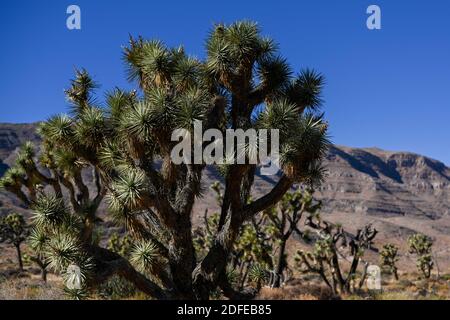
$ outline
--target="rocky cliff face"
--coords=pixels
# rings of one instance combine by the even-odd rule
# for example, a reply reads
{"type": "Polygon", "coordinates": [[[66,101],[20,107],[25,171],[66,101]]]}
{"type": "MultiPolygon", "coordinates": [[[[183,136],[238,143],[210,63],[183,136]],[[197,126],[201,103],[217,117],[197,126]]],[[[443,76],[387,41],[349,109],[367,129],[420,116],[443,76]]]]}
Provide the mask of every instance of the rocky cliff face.
{"type": "Polygon", "coordinates": [[[389,152],[378,149],[360,149],[337,146],[330,149],[326,164],[329,171],[329,175],[325,183],[318,191],[318,196],[324,200],[326,205],[324,209],[328,212],[338,211],[343,212],[387,216],[405,216],[426,217],[432,219],[436,219],[450,214],[450,169],[440,162],[423,156],[405,152],[389,152]]]}

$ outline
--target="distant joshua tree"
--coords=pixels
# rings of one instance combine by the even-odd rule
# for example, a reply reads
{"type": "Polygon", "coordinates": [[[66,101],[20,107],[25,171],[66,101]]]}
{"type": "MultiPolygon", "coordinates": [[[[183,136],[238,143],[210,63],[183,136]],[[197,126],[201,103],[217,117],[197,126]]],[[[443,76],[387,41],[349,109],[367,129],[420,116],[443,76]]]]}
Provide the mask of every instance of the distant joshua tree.
{"type": "Polygon", "coordinates": [[[434,262],[432,256],[432,247],[433,243],[431,239],[425,235],[421,234],[414,234],[408,238],[409,252],[417,256],[417,268],[427,280],[431,277],[431,272],[434,266],[434,262]]]}
{"type": "Polygon", "coordinates": [[[5,242],[11,244],[15,247],[20,271],[23,271],[23,261],[22,256],[21,245],[26,239],[29,233],[29,231],[23,216],[17,213],[12,213],[0,218],[0,243],[5,242]]]}
{"type": "Polygon", "coordinates": [[[287,61],[281,57],[273,40],[261,36],[259,28],[255,23],[243,21],[228,25],[216,24],[206,40],[206,60],[201,61],[187,55],[182,47],[168,48],[160,41],[131,38],[123,56],[128,68],[129,80],[136,81],[138,89],[130,92],[117,89],[107,93],[106,107],[99,107],[92,94],[96,85],[86,71],[78,71],[66,94],[72,108],[70,115],[54,116],[40,125],[39,132],[42,138],[39,155],[29,143],[22,148],[15,166],[7,172],[0,183],[5,189],[14,193],[35,212],[34,220],[36,231],[42,233],[42,253],[50,263],[50,267],[64,276],[68,266],[74,264],[81,269],[83,286],[73,296],[80,297],[115,275],[125,278],[143,292],[158,299],[207,299],[218,290],[231,299],[243,296],[228,280],[226,269],[232,249],[243,225],[261,212],[275,205],[294,183],[308,185],[320,183],[323,173],[321,162],[328,148],[327,127],[319,111],[324,77],[314,71],[304,70],[294,77],[287,61]],[[203,257],[197,257],[194,248],[191,219],[194,204],[202,192],[202,174],[206,164],[174,164],[171,160],[171,151],[178,142],[171,141],[172,130],[182,128],[193,132],[193,122],[203,121],[203,130],[214,128],[224,134],[226,129],[279,129],[281,174],[274,187],[260,198],[250,201],[250,194],[258,164],[228,164],[219,166],[225,182],[217,228],[214,232],[211,245],[203,257]],[[124,225],[135,243],[129,259],[100,245],[95,234],[99,222],[97,209],[104,198],[109,205],[108,211],[117,222],[124,225]],[[94,187],[88,189],[89,180],[94,187]]]}
{"type": "Polygon", "coordinates": [[[334,294],[341,293],[348,294],[353,292],[355,288],[360,290],[367,276],[367,271],[368,263],[362,260],[365,250],[370,249],[373,241],[378,231],[369,224],[365,226],[361,229],[357,230],[356,235],[352,235],[345,232],[342,226],[333,224],[322,220],[318,214],[307,217],[306,224],[318,232],[318,238],[315,243],[313,250],[309,253],[299,249],[296,260],[301,271],[315,273],[319,275],[327,286],[331,289],[334,294]],[[355,286],[357,271],[361,261],[363,264],[363,269],[359,281],[355,286]],[[350,267],[346,270],[340,265],[342,260],[346,261],[350,263],[350,267]],[[349,249],[347,255],[342,251],[345,247],[349,249]]]}
{"type": "Polygon", "coordinates": [[[385,244],[382,249],[380,253],[380,258],[382,267],[386,268],[391,274],[393,274],[396,280],[399,280],[398,271],[396,264],[397,261],[399,260],[398,255],[398,247],[392,244],[385,244]]]}
{"type": "Polygon", "coordinates": [[[298,189],[294,192],[286,193],[276,207],[265,211],[270,222],[269,226],[271,231],[269,234],[274,241],[273,264],[273,269],[271,272],[271,277],[270,286],[275,288],[280,287],[285,277],[284,274],[288,266],[286,250],[287,242],[293,233],[296,233],[300,236],[304,236],[303,232],[298,229],[298,224],[304,214],[313,215],[321,208],[321,202],[315,201],[311,191],[298,189]]]}

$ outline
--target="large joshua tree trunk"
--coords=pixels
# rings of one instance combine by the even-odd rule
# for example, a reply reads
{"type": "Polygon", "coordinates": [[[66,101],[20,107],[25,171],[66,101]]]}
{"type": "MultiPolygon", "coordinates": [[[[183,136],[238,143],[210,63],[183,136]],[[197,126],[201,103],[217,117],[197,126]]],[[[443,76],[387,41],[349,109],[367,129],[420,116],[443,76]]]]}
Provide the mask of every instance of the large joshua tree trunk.
{"type": "Polygon", "coordinates": [[[173,239],[169,245],[169,264],[171,273],[173,276],[173,281],[179,292],[179,298],[184,299],[193,299],[195,298],[193,290],[192,279],[192,275],[195,265],[195,253],[192,241],[191,228],[191,224],[190,219],[182,219],[184,220],[173,234],[173,239]]]}

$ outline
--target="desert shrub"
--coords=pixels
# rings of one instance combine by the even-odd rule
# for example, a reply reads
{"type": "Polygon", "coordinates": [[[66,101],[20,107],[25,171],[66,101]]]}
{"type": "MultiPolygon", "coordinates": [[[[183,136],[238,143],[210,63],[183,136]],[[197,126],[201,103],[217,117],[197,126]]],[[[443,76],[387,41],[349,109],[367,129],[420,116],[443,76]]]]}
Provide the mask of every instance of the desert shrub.
{"type": "Polygon", "coordinates": [[[98,296],[104,299],[117,300],[129,298],[134,296],[137,292],[136,288],[133,284],[122,278],[117,276],[112,276],[108,281],[104,283],[99,287],[97,292],[98,296]]]}

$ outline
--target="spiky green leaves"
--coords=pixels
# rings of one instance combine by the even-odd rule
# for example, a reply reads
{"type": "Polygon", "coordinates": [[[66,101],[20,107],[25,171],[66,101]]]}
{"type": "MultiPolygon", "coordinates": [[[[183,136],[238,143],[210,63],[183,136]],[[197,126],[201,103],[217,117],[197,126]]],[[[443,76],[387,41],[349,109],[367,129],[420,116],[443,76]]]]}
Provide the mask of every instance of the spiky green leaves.
{"type": "Polygon", "coordinates": [[[205,119],[206,113],[211,104],[211,98],[209,94],[204,90],[197,88],[192,88],[180,96],[176,100],[176,108],[174,112],[174,121],[177,128],[183,128],[189,130],[191,130],[195,121],[201,121],[205,119]]]}
{"type": "Polygon", "coordinates": [[[257,24],[253,22],[247,21],[243,21],[234,23],[225,29],[224,36],[228,41],[230,45],[230,51],[235,58],[248,59],[250,55],[254,54],[261,49],[261,40],[262,40],[259,36],[259,29],[257,24]]]}
{"type": "Polygon", "coordinates": [[[18,152],[26,158],[31,159],[35,156],[34,146],[31,141],[27,141],[20,147],[20,152],[18,152]]]}
{"type": "Polygon", "coordinates": [[[28,239],[28,242],[30,246],[34,251],[37,255],[41,256],[44,254],[48,244],[50,240],[49,233],[45,231],[45,229],[37,227],[34,227],[31,231],[30,235],[28,239]]]}
{"type": "Polygon", "coordinates": [[[159,41],[145,42],[142,48],[142,59],[140,62],[140,67],[142,71],[146,77],[146,81],[153,84],[158,85],[166,83],[170,78],[174,65],[172,60],[173,58],[169,50],[159,41]]]}
{"type": "Polygon", "coordinates": [[[324,84],[324,76],[311,69],[306,69],[301,71],[297,78],[288,85],[285,90],[285,95],[288,100],[298,106],[300,110],[304,110],[305,108],[309,108],[313,110],[319,109],[323,101],[321,96],[324,84]]]}
{"type": "Polygon", "coordinates": [[[292,72],[287,60],[279,56],[275,57],[268,57],[261,60],[257,68],[258,76],[261,82],[268,94],[276,93],[282,89],[284,85],[288,82],[291,76],[292,72]]]}
{"type": "Polygon", "coordinates": [[[321,168],[320,163],[326,154],[330,143],[327,136],[326,131],[327,125],[319,118],[307,115],[301,117],[295,127],[295,131],[282,143],[280,154],[281,158],[281,162],[284,167],[293,167],[293,177],[314,177],[316,174],[318,178],[322,178],[323,171],[321,168]]]}
{"type": "Polygon", "coordinates": [[[34,223],[39,227],[56,227],[61,226],[66,220],[68,216],[68,211],[64,203],[64,200],[54,195],[40,195],[37,199],[33,206],[34,213],[33,216],[34,223]]]}
{"type": "Polygon", "coordinates": [[[40,124],[38,131],[43,138],[49,141],[63,145],[67,146],[71,146],[75,141],[75,134],[73,126],[73,120],[69,116],[65,115],[58,115],[52,117],[48,120],[40,124]]]}
{"type": "Polygon", "coordinates": [[[75,265],[80,268],[80,283],[82,284],[78,290],[85,291],[85,282],[92,272],[94,265],[92,257],[86,253],[83,242],[80,237],[82,231],[81,218],[70,213],[64,202],[63,198],[50,194],[41,193],[33,204],[32,208],[34,212],[33,217],[33,228],[29,238],[29,244],[39,258],[46,262],[44,263],[63,276],[66,281],[68,276],[67,269],[69,265],[75,265]]]}
{"type": "Polygon", "coordinates": [[[104,137],[106,133],[106,123],[102,109],[91,107],[85,109],[80,113],[79,118],[76,124],[75,130],[75,134],[78,141],[90,149],[95,150],[99,148],[102,145],[104,137]]]}
{"type": "Polygon", "coordinates": [[[100,149],[98,154],[98,158],[101,165],[105,170],[109,171],[113,170],[119,166],[124,165],[126,162],[124,154],[124,151],[118,142],[112,141],[108,141],[105,146],[100,149]]]}
{"type": "Polygon", "coordinates": [[[124,113],[125,114],[132,104],[133,105],[136,101],[136,92],[126,92],[117,88],[112,91],[106,94],[106,103],[109,109],[109,113],[110,117],[115,121],[113,122],[118,122],[124,113]]]}
{"type": "Polygon", "coordinates": [[[119,174],[119,178],[112,182],[111,191],[108,195],[109,208],[118,222],[127,220],[128,216],[133,214],[133,212],[140,209],[141,205],[144,201],[148,200],[151,195],[151,188],[148,179],[143,171],[134,168],[124,167],[119,174]]]}
{"type": "Polygon", "coordinates": [[[53,153],[53,159],[55,164],[60,171],[64,173],[65,176],[72,177],[75,172],[79,172],[83,166],[83,161],[77,156],[75,152],[67,150],[61,149],[56,149],[53,153]]]}
{"type": "Polygon", "coordinates": [[[116,232],[112,234],[108,240],[108,249],[121,255],[124,257],[129,257],[133,243],[131,236],[127,235],[125,235],[122,237],[116,232]]]}
{"type": "Polygon", "coordinates": [[[18,164],[23,168],[25,169],[30,166],[34,164],[33,159],[35,155],[34,147],[31,141],[26,141],[20,148],[16,162],[18,164]]]}
{"type": "Polygon", "coordinates": [[[82,281],[83,281],[87,278],[94,267],[94,263],[91,257],[90,257],[84,252],[79,239],[67,233],[57,233],[53,236],[52,236],[46,247],[46,256],[49,262],[49,266],[54,270],[61,273],[63,277],[67,275],[67,269],[72,263],[80,268],[82,281]]]}
{"type": "Polygon", "coordinates": [[[73,299],[84,299],[87,297],[86,284],[87,279],[91,276],[95,265],[93,259],[83,251],[82,247],[78,239],[66,233],[57,233],[56,235],[52,236],[46,247],[46,251],[45,256],[49,263],[49,267],[62,275],[66,286],[71,282],[76,282],[78,287],[69,288],[65,287],[65,292],[73,299]],[[76,275],[70,270],[75,268],[77,270],[76,275]]]}
{"type": "Polygon", "coordinates": [[[276,129],[280,130],[280,138],[282,141],[288,138],[296,129],[299,124],[299,113],[297,107],[286,100],[277,100],[272,103],[268,105],[262,113],[260,113],[256,123],[258,129],[276,129]]]}
{"type": "Polygon", "coordinates": [[[155,87],[146,91],[146,98],[147,108],[150,116],[150,120],[155,129],[159,126],[166,128],[170,128],[172,118],[171,114],[173,111],[173,100],[174,96],[167,89],[155,87]]]}
{"type": "Polygon", "coordinates": [[[248,21],[239,21],[228,26],[222,25],[217,25],[207,40],[208,65],[208,69],[214,72],[231,70],[241,65],[250,65],[258,59],[261,59],[273,52],[275,48],[272,41],[261,37],[259,28],[256,23],[248,21]]]}
{"type": "MultiPolygon", "coordinates": [[[[77,153],[77,158],[84,158],[92,161],[95,157],[95,154],[103,144],[105,136],[111,135],[109,120],[104,113],[102,109],[92,106],[92,91],[96,86],[85,70],[81,71],[77,71],[77,75],[76,79],[72,81],[72,87],[66,92],[74,106],[74,112],[73,116],[63,115],[56,115],[39,125],[38,131],[44,141],[46,152],[51,156],[51,152],[56,150],[61,151],[62,149],[77,153]]],[[[53,164],[50,157],[48,157],[47,165],[51,167],[53,164]]]]}
{"type": "Polygon", "coordinates": [[[68,289],[66,286],[64,289],[64,292],[70,299],[75,300],[85,300],[89,298],[89,294],[88,293],[84,288],[80,289],[68,289]]]}
{"type": "Polygon", "coordinates": [[[61,272],[65,270],[70,264],[75,262],[77,259],[81,250],[80,242],[74,237],[68,234],[64,233],[59,233],[50,239],[50,240],[46,254],[50,262],[50,267],[56,271],[61,272]]]}
{"type": "Polygon", "coordinates": [[[127,116],[123,118],[121,124],[124,135],[128,134],[132,137],[136,139],[141,142],[147,142],[151,137],[151,133],[154,128],[155,114],[154,110],[148,102],[142,101],[134,106],[127,115],[127,116]]]}
{"type": "Polygon", "coordinates": [[[212,99],[207,91],[196,86],[192,86],[182,91],[178,91],[174,92],[166,89],[157,87],[147,90],[145,99],[138,102],[130,108],[129,112],[121,118],[119,129],[121,137],[130,144],[130,148],[138,150],[143,148],[139,145],[146,144],[148,149],[148,145],[159,144],[159,148],[165,150],[171,143],[170,138],[172,130],[183,128],[190,130],[193,126],[194,121],[199,120],[201,121],[205,119],[205,115],[212,103],[212,99]]]}
{"type": "Polygon", "coordinates": [[[241,21],[232,24],[228,26],[224,25],[217,25],[210,35],[207,41],[207,55],[206,70],[224,85],[229,88],[233,85],[233,81],[238,77],[243,76],[250,80],[253,66],[255,62],[260,62],[265,60],[266,65],[269,65],[269,58],[276,49],[272,41],[260,36],[260,31],[256,23],[245,21],[241,21]]]}
{"type": "Polygon", "coordinates": [[[290,103],[286,100],[278,100],[268,105],[266,109],[259,115],[256,124],[259,129],[278,129],[280,140],[280,158],[284,171],[294,179],[303,178],[307,178],[313,181],[322,179],[325,172],[320,164],[321,160],[325,155],[330,143],[327,134],[327,124],[319,117],[310,114],[304,115],[299,112],[299,108],[294,104],[290,103]]]}
{"type": "Polygon", "coordinates": [[[128,77],[130,81],[138,80],[142,89],[148,89],[155,87],[165,87],[171,82],[177,83],[181,88],[185,88],[193,84],[197,79],[198,70],[196,60],[186,58],[183,48],[171,49],[167,48],[162,42],[154,40],[152,41],[146,41],[141,38],[135,40],[131,38],[129,47],[124,49],[124,60],[126,61],[128,69],[128,77]]]}
{"type": "Polygon", "coordinates": [[[432,245],[433,243],[431,239],[425,235],[421,234],[414,234],[408,238],[408,243],[410,250],[411,253],[422,255],[423,254],[429,254],[431,251],[432,245]]]}
{"type": "Polygon", "coordinates": [[[97,86],[86,70],[82,69],[83,70],[76,70],[76,77],[71,80],[71,85],[69,89],[65,90],[66,95],[67,99],[72,105],[73,111],[76,115],[81,112],[88,107],[92,100],[92,92],[97,86]]]}
{"type": "Polygon", "coordinates": [[[3,188],[9,191],[19,188],[23,182],[26,176],[26,174],[24,170],[20,167],[12,167],[7,170],[4,175],[0,180],[0,188],[3,188]]]}
{"type": "Polygon", "coordinates": [[[151,271],[155,267],[158,262],[159,253],[158,252],[157,247],[153,242],[149,241],[141,241],[136,244],[132,248],[130,261],[142,272],[151,271]]]}
{"type": "Polygon", "coordinates": [[[260,264],[255,264],[250,267],[249,274],[249,279],[253,282],[257,283],[260,285],[263,283],[267,282],[269,278],[269,273],[267,269],[263,266],[260,264]]]}
{"type": "Polygon", "coordinates": [[[222,38],[211,38],[208,42],[207,46],[208,52],[208,58],[206,66],[207,71],[212,75],[216,77],[220,77],[223,83],[227,83],[230,79],[233,73],[233,69],[235,68],[234,64],[230,57],[229,47],[222,38]]]}
{"type": "Polygon", "coordinates": [[[119,201],[124,205],[130,208],[135,207],[145,191],[148,190],[148,186],[147,179],[145,175],[142,171],[135,170],[131,170],[127,172],[122,174],[118,180],[114,183],[113,188],[117,195],[119,201]]]}
{"type": "Polygon", "coordinates": [[[196,86],[203,80],[201,79],[202,73],[202,65],[200,61],[194,58],[190,57],[184,57],[179,60],[175,67],[174,75],[173,76],[173,81],[177,84],[177,89],[182,90],[188,89],[196,86]]]}

